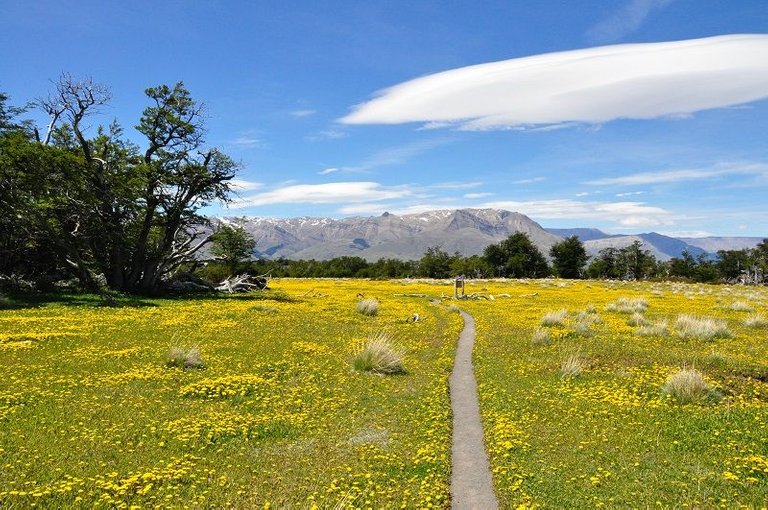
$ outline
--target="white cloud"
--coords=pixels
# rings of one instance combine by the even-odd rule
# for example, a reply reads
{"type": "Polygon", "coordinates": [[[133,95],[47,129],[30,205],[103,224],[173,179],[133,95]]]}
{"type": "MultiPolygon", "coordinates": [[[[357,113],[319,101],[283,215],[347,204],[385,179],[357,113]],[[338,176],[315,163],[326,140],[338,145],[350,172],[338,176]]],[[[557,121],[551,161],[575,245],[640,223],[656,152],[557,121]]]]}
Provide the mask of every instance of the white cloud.
{"type": "Polygon", "coordinates": [[[260,138],[250,135],[243,135],[229,141],[229,144],[243,149],[250,149],[264,146],[260,138]]]}
{"type": "Polygon", "coordinates": [[[456,182],[450,182],[438,183],[430,186],[431,188],[440,189],[462,189],[475,188],[480,186],[484,183],[478,181],[466,182],[462,182],[458,181],[456,182]]]}
{"type": "Polygon", "coordinates": [[[674,223],[673,213],[662,208],[647,205],[641,202],[615,202],[581,201],[566,199],[556,199],[554,200],[526,201],[499,201],[486,203],[479,207],[499,208],[523,213],[535,219],[576,219],[596,221],[612,221],[622,226],[643,227],[649,227],[661,225],[670,225],[674,223]]]}
{"type": "Polygon", "coordinates": [[[640,195],[646,193],[643,191],[638,191],[634,192],[627,192],[619,193],[615,194],[615,196],[620,198],[622,197],[640,195]]]}
{"type": "Polygon", "coordinates": [[[343,167],[342,170],[352,172],[368,172],[380,167],[403,164],[411,159],[436,147],[449,143],[453,140],[449,138],[438,138],[436,139],[424,140],[400,146],[391,147],[383,149],[375,153],[357,165],[343,167]]]}
{"type": "Polygon", "coordinates": [[[235,192],[250,191],[263,187],[263,184],[258,182],[235,178],[229,181],[231,187],[235,192]]]}
{"type": "Polygon", "coordinates": [[[720,163],[710,167],[698,169],[686,169],[652,172],[644,172],[622,176],[598,179],[584,182],[586,184],[603,186],[606,185],[642,185],[672,183],[696,180],[709,179],[731,175],[749,175],[768,176],[768,163],[720,163]]]}
{"type": "Polygon", "coordinates": [[[673,0],[631,0],[620,9],[595,25],[587,32],[588,37],[595,42],[609,42],[618,40],[640,28],[652,11],[661,9],[670,4],[673,0]]]}
{"type": "Polygon", "coordinates": [[[339,170],[341,169],[334,167],[330,167],[332,168],[327,168],[322,170],[317,173],[320,175],[326,175],[341,171],[339,170]]]}
{"type": "Polygon", "coordinates": [[[229,204],[229,208],[235,209],[273,204],[294,204],[298,203],[311,204],[360,203],[403,198],[412,195],[411,190],[405,186],[387,187],[375,182],[337,182],[321,184],[301,184],[289,185],[235,200],[229,204]]]}
{"type": "Polygon", "coordinates": [[[486,192],[478,192],[476,193],[468,193],[463,195],[463,198],[470,199],[476,199],[494,195],[494,193],[486,192]]]}
{"type": "Polygon", "coordinates": [[[348,133],[344,131],[339,129],[332,128],[330,129],[323,130],[309,136],[305,138],[312,142],[317,142],[321,141],[334,140],[342,139],[347,137],[348,133]]]}
{"type": "Polygon", "coordinates": [[[532,178],[524,179],[513,181],[512,180],[511,184],[519,185],[526,184],[531,184],[533,183],[545,181],[547,179],[544,177],[536,177],[532,178]]]}
{"type": "Polygon", "coordinates": [[[452,123],[460,129],[476,130],[561,124],[567,122],[600,123],[622,118],[644,119],[673,116],[709,109],[742,104],[768,97],[768,35],[729,35],[683,41],[609,46],[545,54],[460,68],[415,79],[384,90],[375,98],[357,107],[340,121],[347,124],[397,124],[411,122],[436,123],[452,123]]]}
{"type": "Polygon", "coordinates": [[[300,110],[296,110],[289,112],[291,116],[298,117],[304,117],[311,116],[317,113],[316,110],[310,109],[298,109],[300,110]]]}

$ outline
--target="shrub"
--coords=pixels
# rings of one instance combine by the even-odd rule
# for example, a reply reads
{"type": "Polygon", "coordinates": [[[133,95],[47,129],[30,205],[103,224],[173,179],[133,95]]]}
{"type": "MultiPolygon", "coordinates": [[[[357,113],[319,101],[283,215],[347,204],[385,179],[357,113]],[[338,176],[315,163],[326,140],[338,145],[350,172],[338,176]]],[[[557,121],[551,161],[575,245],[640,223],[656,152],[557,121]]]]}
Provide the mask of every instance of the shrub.
{"type": "Polygon", "coordinates": [[[669,395],[681,404],[696,403],[700,403],[719,400],[720,394],[711,387],[697,370],[683,367],[681,370],[670,376],[662,387],[662,393],[669,395]]]}
{"type": "Polygon", "coordinates": [[[533,334],[531,340],[531,344],[534,346],[546,346],[552,344],[552,339],[548,331],[541,329],[537,329],[533,334]]]}
{"type": "Polygon", "coordinates": [[[190,348],[178,347],[172,347],[167,354],[166,366],[186,369],[195,369],[204,368],[204,363],[202,360],[199,348],[195,347],[190,348]]]}
{"type": "Polygon", "coordinates": [[[447,310],[451,313],[460,313],[460,308],[457,306],[453,304],[452,304],[448,306],[447,310]]]}
{"type": "Polygon", "coordinates": [[[582,371],[586,364],[586,360],[579,352],[566,355],[561,362],[560,377],[564,379],[577,377],[582,371]]]}
{"type": "Polygon", "coordinates": [[[711,340],[717,338],[725,338],[730,336],[730,332],[725,321],[710,318],[684,314],[679,316],[675,324],[678,334],[681,338],[696,338],[706,340],[711,340]]]}
{"type": "Polygon", "coordinates": [[[356,370],[365,371],[381,374],[399,374],[406,373],[403,364],[404,353],[400,350],[393,347],[392,342],[388,334],[384,332],[379,332],[368,337],[361,345],[355,354],[353,360],[353,365],[356,370]]]}
{"type": "Polygon", "coordinates": [[[368,316],[377,316],[379,309],[379,303],[377,299],[372,298],[368,298],[359,301],[357,305],[357,311],[362,314],[368,316]]]}
{"type": "Polygon", "coordinates": [[[752,328],[763,328],[768,326],[768,320],[763,315],[759,314],[755,314],[744,319],[743,322],[744,326],[752,328]]]}
{"type": "Polygon", "coordinates": [[[563,326],[566,319],[567,319],[568,313],[566,309],[562,309],[560,310],[551,312],[547,312],[543,317],[541,323],[544,326],[550,327],[555,326],[563,326]]]}
{"type": "Polygon", "coordinates": [[[609,304],[606,308],[607,311],[614,311],[620,313],[639,313],[643,312],[648,308],[648,304],[646,300],[642,298],[631,298],[621,297],[616,302],[609,304]]]}

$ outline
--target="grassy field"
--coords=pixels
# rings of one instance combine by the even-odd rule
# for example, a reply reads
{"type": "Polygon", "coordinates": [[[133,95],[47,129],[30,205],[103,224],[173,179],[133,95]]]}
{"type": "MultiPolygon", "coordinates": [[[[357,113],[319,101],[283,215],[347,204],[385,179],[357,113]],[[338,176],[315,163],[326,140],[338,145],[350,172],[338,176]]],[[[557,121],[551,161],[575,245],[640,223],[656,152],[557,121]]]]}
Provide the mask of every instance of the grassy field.
{"type": "Polygon", "coordinates": [[[460,316],[419,297],[401,295],[424,292],[418,286],[376,285],[352,281],[293,281],[273,282],[274,292],[223,299],[134,302],[122,308],[103,308],[78,300],[31,309],[0,310],[0,507],[61,506],[268,507],[356,506],[361,507],[446,506],[449,495],[450,457],[450,406],[446,387],[455,343],[462,326],[460,316]],[[368,335],[384,329],[405,352],[405,374],[384,377],[352,370],[353,350],[368,335]],[[169,368],[164,365],[170,348],[199,347],[204,369],[169,368]],[[359,291],[379,300],[379,314],[369,317],[356,311],[359,291]],[[417,322],[404,321],[416,312],[424,319],[417,322]]]}
{"type": "Polygon", "coordinates": [[[469,282],[466,290],[477,298],[454,302],[450,283],[307,280],[275,280],[272,292],[218,299],[125,301],[117,308],[99,307],[96,300],[83,295],[33,308],[0,310],[0,508],[91,506],[361,508],[448,507],[450,471],[450,405],[446,385],[462,318],[449,306],[457,303],[477,318],[475,361],[482,412],[496,488],[502,507],[761,507],[768,498],[768,325],[768,292],[760,288],[545,280],[469,282]],[[353,355],[364,339],[386,331],[404,352],[405,374],[381,376],[353,369],[353,355]],[[684,404],[662,390],[668,378],[684,366],[701,372],[708,387],[702,398],[684,404]],[[197,346],[203,368],[167,367],[168,353],[175,348],[183,353],[197,346]],[[682,313],[715,320],[702,332],[677,319],[682,313]],[[377,299],[379,312],[356,309],[362,299],[377,299]]]}
{"type": "Polygon", "coordinates": [[[768,305],[767,289],[673,284],[541,281],[475,284],[469,290],[496,298],[462,303],[476,318],[478,333],[474,362],[480,387],[482,413],[497,493],[505,509],[527,504],[545,508],[629,507],[699,508],[716,507],[765,507],[768,496],[768,329],[765,319],[768,305]],[[699,401],[683,404],[661,390],[669,376],[683,368],[696,368],[711,387],[699,401]],[[721,330],[690,331],[677,322],[681,313],[714,320],[721,330]]]}

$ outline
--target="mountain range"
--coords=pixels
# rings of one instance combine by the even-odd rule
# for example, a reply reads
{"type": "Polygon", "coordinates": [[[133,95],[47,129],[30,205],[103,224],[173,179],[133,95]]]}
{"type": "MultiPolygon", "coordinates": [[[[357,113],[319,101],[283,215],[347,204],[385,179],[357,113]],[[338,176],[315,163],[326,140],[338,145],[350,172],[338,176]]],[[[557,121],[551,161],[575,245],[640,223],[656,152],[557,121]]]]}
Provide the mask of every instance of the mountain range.
{"type": "Polygon", "coordinates": [[[739,249],[753,247],[763,239],[756,237],[731,237],[675,238],[652,232],[634,235],[612,235],[593,228],[546,229],[528,217],[520,213],[497,209],[459,209],[455,210],[438,210],[415,214],[399,215],[388,213],[370,217],[351,217],[338,219],[305,217],[290,218],[238,217],[211,217],[212,225],[223,224],[241,227],[254,238],[256,245],[253,256],[259,258],[315,259],[322,260],[343,256],[358,256],[372,262],[381,258],[420,259],[427,248],[437,246],[449,253],[458,252],[465,256],[481,254],[487,245],[497,243],[518,232],[525,232],[546,256],[552,246],[566,237],[575,235],[583,242],[589,255],[594,255],[602,249],[610,247],[621,248],[638,241],[660,261],[680,256],[686,250],[694,256],[709,256],[722,249],[739,249]]]}

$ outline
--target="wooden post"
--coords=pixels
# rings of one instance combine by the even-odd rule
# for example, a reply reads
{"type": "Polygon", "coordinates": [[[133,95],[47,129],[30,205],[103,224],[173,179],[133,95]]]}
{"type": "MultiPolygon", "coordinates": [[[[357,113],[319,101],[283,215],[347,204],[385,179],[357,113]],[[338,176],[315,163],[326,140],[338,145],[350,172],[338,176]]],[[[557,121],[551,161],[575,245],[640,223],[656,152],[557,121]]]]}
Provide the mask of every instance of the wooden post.
{"type": "Polygon", "coordinates": [[[454,299],[462,299],[465,295],[465,278],[463,275],[456,278],[454,282],[454,299]],[[459,289],[461,289],[461,296],[459,296],[459,289]]]}

